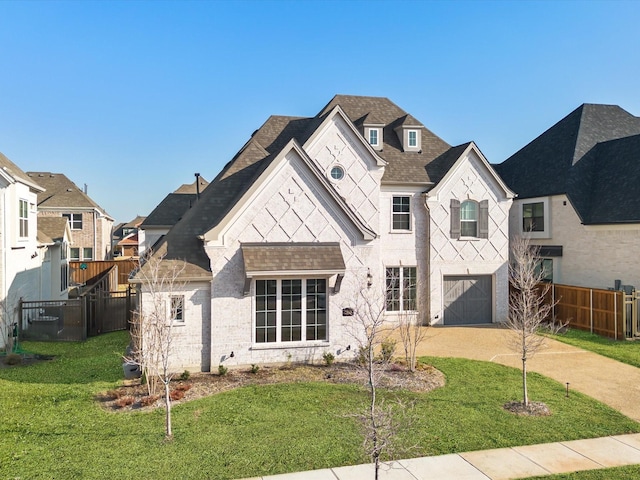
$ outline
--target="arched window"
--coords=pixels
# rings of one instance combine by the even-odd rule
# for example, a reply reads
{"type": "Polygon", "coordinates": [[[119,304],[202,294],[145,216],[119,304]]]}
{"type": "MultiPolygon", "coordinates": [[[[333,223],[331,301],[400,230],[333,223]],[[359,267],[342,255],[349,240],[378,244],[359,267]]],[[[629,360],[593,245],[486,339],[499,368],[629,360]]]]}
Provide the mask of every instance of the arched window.
{"type": "Polygon", "coordinates": [[[461,236],[466,237],[478,237],[478,203],[472,200],[466,200],[461,203],[460,210],[460,218],[461,236]]]}

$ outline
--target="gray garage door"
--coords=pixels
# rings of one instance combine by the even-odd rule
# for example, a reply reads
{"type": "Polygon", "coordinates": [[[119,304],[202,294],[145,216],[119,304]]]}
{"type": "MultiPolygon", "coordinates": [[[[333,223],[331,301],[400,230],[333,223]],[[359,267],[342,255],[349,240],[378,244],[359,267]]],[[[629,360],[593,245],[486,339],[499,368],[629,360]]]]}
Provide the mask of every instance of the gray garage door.
{"type": "Polygon", "coordinates": [[[487,275],[479,276],[445,276],[443,280],[444,288],[444,325],[461,325],[491,323],[492,319],[492,277],[487,275]]]}

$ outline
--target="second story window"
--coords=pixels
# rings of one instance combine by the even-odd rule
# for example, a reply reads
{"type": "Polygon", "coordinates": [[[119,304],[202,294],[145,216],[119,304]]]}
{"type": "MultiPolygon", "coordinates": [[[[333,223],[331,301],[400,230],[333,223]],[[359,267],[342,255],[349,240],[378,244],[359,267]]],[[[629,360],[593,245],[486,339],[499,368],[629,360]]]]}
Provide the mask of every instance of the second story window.
{"type": "Polygon", "coordinates": [[[28,201],[20,199],[19,202],[19,234],[20,238],[24,238],[28,237],[28,201]]]}
{"type": "Polygon", "coordinates": [[[70,214],[62,214],[62,216],[68,219],[70,228],[72,230],[82,230],[83,226],[82,221],[82,214],[80,213],[72,213],[70,214]]]}
{"type": "Polygon", "coordinates": [[[461,236],[466,237],[477,237],[478,227],[478,204],[474,201],[469,200],[462,202],[460,209],[460,220],[461,236]]]}
{"type": "Polygon", "coordinates": [[[410,211],[410,196],[394,196],[392,202],[392,230],[411,230],[410,211]]]}
{"type": "Polygon", "coordinates": [[[544,232],[544,202],[537,202],[535,203],[526,203],[522,205],[523,223],[523,232],[544,232]]]}

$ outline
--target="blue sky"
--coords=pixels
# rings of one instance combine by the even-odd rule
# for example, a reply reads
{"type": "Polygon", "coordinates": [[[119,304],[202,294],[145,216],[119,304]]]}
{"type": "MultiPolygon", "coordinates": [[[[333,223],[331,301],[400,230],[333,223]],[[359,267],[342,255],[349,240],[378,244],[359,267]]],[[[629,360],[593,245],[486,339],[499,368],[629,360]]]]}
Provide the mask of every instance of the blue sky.
{"type": "Polygon", "coordinates": [[[63,172],[81,188],[86,182],[90,195],[120,222],[149,213],[168,193],[193,180],[195,171],[210,180],[271,114],[314,116],[336,93],[388,97],[453,146],[473,139],[492,164],[501,162],[582,103],[618,104],[635,115],[640,115],[640,2],[630,1],[307,1],[181,2],[162,1],[0,1],[0,150],[24,170],[63,172]]]}

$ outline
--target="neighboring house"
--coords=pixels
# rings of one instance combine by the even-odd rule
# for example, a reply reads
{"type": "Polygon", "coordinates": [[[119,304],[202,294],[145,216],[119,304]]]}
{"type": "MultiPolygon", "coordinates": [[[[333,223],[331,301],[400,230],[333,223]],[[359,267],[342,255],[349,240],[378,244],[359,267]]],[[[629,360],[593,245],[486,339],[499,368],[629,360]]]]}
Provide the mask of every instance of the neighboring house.
{"type": "MultiPolygon", "coordinates": [[[[505,321],[508,308],[508,214],[513,196],[472,141],[453,148],[388,99],[337,95],[313,118],[270,116],[206,189],[200,198],[153,248],[166,269],[187,261],[181,277],[186,286],[166,297],[166,308],[177,305],[172,369],[208,369],[220,363],[232,365],[285,361],[318,361],[327,350],[339,356],[354,342],[352,308],[359,290],[376,291],[390,321],[416,310],[424,323],[455,325],[505,321]]],[[[147,309],[151,299],[142,284],[142,310],[147,309]]]]}
{"type": "Polygon", "coordinates": [[[71,242],[71,232],[67,219],[62,217],[40,217],[38,221],[38,241],[41,248],[42,264],[40,279],[42,298],[49,300],[63,300],[68,298],[69,280],[69,246],[71,242]]]}
{"type": "Polygon", "coordinates": [[[67,217],[72,234],[72,243],[70,247],[70,260],[103,260],[111,258],[111,236],[114,219],[87,195],[87,192],[80,189],[70,180],[64,174],[47,172],[27,172],[31,179],[44,187],[46,191],[38,194],[38,217],[67,217]]]}
{"type": "Polygon", "coordinates": [[[540,246],[541,264],[547,279],[557,283],[598,288],[615,288],[618,284],[640,286],[640,119],[615,105],[583,104],[505,161],[496,167],[503,179],[519,195],[512,208],[510,218],[512,235],[523,235],[530,238],[533,245],[540,246]]]}
{"type": "Polygon", "coordinates": [[[144,231],[139,228],[146,217],[140,216],[136,216],[136,218],[127,223],[121,223],[115,227],[112,237],[112,249],[113,257],[122,259],[129,258],[138,258],[144,251],[144,231]]]}
{"type": "Polygon", "coordinates": [[[38,250],[37,231],[37,195],[45,190],[9,159],[0,152],[0,310],[2,330],[0,334],[0,348],[3,348],[7,333],[6,327],[17,320],[17,305],[20,298],[27,300],[41,300],[40,281],[41,257],[38,250]]]}
{"type": "Polygon", "coordinates": [[[143,250],[150,248],[177,223],[187,210],[193,206],[209,184],[205,179],[197,175],[196,180],[191,184],[184,184],[172,193],[167,195],[157,207],[146,218],[139,228],[144,232],[143,250]]]}

